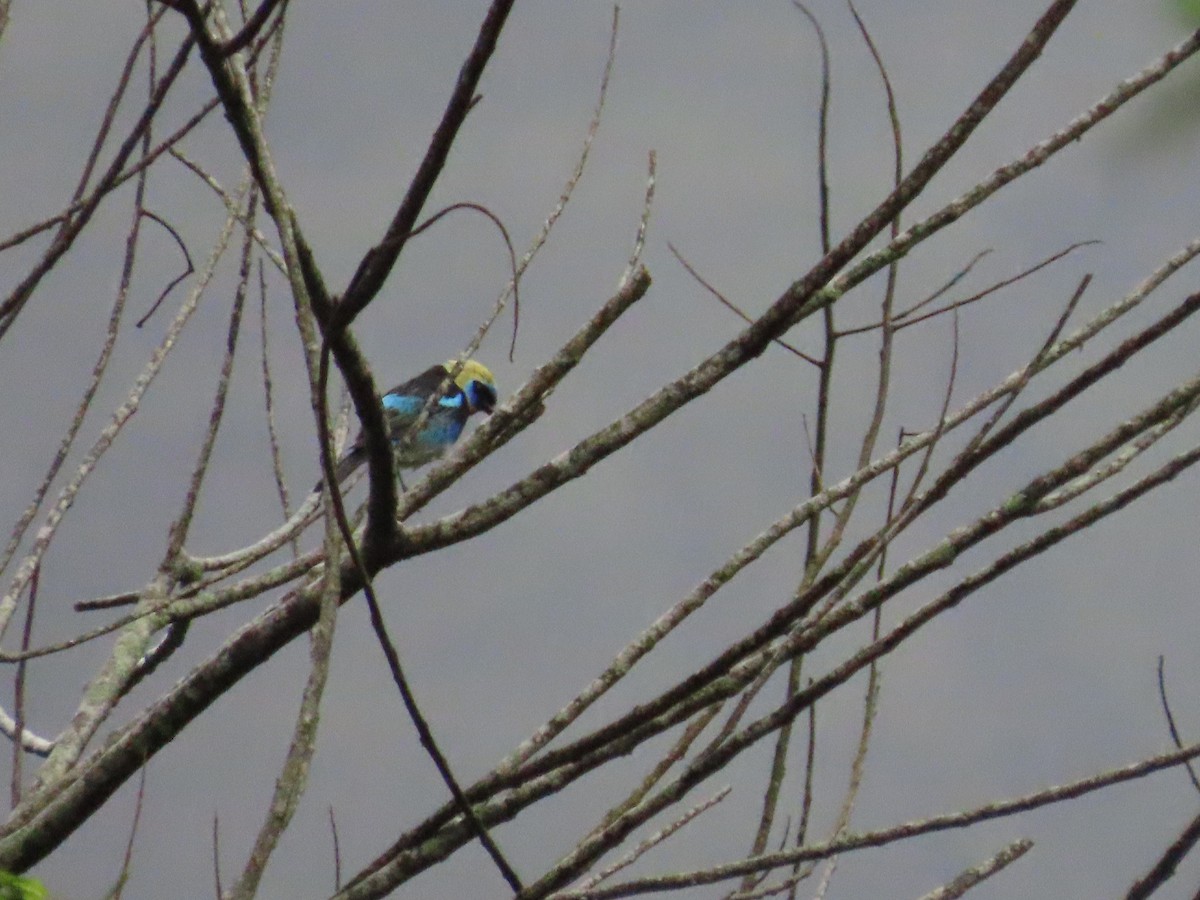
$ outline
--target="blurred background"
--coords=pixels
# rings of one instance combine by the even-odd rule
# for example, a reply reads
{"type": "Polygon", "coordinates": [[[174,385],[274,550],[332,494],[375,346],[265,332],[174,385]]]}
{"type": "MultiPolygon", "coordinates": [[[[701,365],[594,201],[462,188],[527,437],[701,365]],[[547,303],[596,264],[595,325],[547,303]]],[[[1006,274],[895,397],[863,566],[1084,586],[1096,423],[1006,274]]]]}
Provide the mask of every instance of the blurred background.
{"type": "MultiPolygon", "coordinates": [[[[614,76],[586,175],[524,284],[515,359],[507,361],[510,318],[494,328],[478,354],[509,394],[614,292],[636,238],[650,149],[657,152],[658,183],[645,255],[654,286],[551,397],[544,417],[417,516],[422,521],[485,498],[608,423],[729,340],[741,327],[671,256],[668,242],[748,314],[763,310],[820,256],[815,168],[821,63],[813,30],[790,3],[659,2],[622,6],[614,76]]],[[[482,774],[590,681],[626,642],[759,531],[809,494],[803,415],[812,417],[815,371],[795,356],[776,348],[591,472],[473,543],[406,562],[379,577],[378,589],[414,689],[461,780],[482,774]]],[[[1200,735],[1196,530],[1194,473],[1024,567],[943,617],[883,662],[881,709],[853,828],[860,831],[1008,797],[1138,759],[1169,746],[1154,674],[1161,653],[1183,737],[1200,735]]],[[[1014,274],[1077,241],[1102,241],[961,314],[956,406],[1031,357],[1084,273],[1095,274],[1078,321],[1115,301],[1197,234],[1197,70],[1194,63],[903,261],[897,305],[919,301],[989,250],[952,299],[1014,274]]],[[[390,220],[436,124],[487,4],[293,3],[267,127],[280,174],[331,288],[339,291],[390,220]]],[[[154,577],[208,418],[236,271],[233,252],[140,410],[86,486],[45,560],[33,643],[57,641],[101,622],[105,614],[72,612],[72,601],[138,588],[154,577]]],[[[482,203],[504,220],[520,253],[553,208],[575,163],[597,99],[613,14],[609,3],[518,2],[427,212],[459,200],[482,203]]],[[[337,813],[343,872],[355,872],[446,797],[393,689],[360,598],[342,608],[311,786],[263,881],[262,898],[320,897],[334,890],[328,807],[337,813]]],[[[307,642],[297,641],[228,694],[150,763],[128,897],[210,896],[214,814],[226,884],[242,866],[287,746],[308,666],[307,642]]],[[[1065,806],[842,858],[829,897],[918,896],[1023,835],[1035,849],[973,897],[1096,897],[1122,893],[1196,812],[1196,795],[1175,769],[1065,806]]],[[[60,210],[68,200],[144,9],[131,1],[16,3],[0,49],[0,229],[6,235],[60,210]]],[[[0,520],[16,521],[45,471],[91,372],[116,288],[131,204],[126,190],[47,278],[0,348],[0,520]]],[[[1025,78],[904,216],[910,224],[1021,154],[1184,37],[1197,23],[1172,4],[1081,3],[1025,78]]],[[[857,0],[895,86],[909,168],[1006,61],[1043,9],[1042,0],[857,0]]],[[[356,322],[356,335],[383,386],[398,382],[463,348],[510,276],[504,244],[484,217],[460,211],[411,242],[382,296],[356,322]]],[[[1194,371],[1197,325],[1190,323],[974,477],[890,551],[899,564],[1194,371]]],[[[260,317],[249,303],[230,403],[188,551],[203,556],[245,545],[279,523],[258,365],[260,317]]],[[[829,168],[835,241],[887,193],[893,164],[883,88],[845,4],[811,0],[833,53],[829,168]]],[[[804,564],[799,535],[735,581],[584,718],[592,725],[678,679],[788,599],[804,564]]],[[[531,877],[571,847],[654,760],[638,753],[496,832],[518,870],[531,877]]],[[[728,770],[731,796],[641,863],[643,873],[732,860],[750,845],[770,749],[765,743],[728,770]]],[[[317,479],[316,439],[290,300],[276,277],[266,307],[285,467],[295,496],[317,479]]],[[[98,897],[117,875],[136,799],[132,782],[35,872],[61,898],[98,897]]],[[[884,439],[935,423],[952,360],[950,321],[900,334],[884,439]]],[[[30,664],[27,724],[47,737],[62,729],[112,642],[103,640],[30,664]]],[[[835,387],[829,482],[850,473],[875,382],[876,336],[846,342],[835,387]]],[[[221,202],[180,165],[166,164],[150,175],[148,202],[203,260],[225,214],[221,202]]],[[[833,824],[861,718],[861,693],[840,692],[820,706],[815,836],[833,824]]],[[[179,288],[141,330],[126,327],[75,454],[79,458],[126,395],[184,294],[179,288]]],[[[115,721],[138,711],[263,607],[237,606],[199,622],[167,666],[124,701],[115,721]]],[[[414,898],[501,896],[505,888],[477,845],[395,894],[414,898]]],[[[183,265],[173,240],[149,228],[126,314],[136,320],[183,265]]],[[[223,117],[211,114],[184,148],[231,190],[241,177],[240,155],[223,117]]],[[[157,134],[182,123],[212,92],[206,72],[193,60],[157,134]]],[[[887,607],[892,623],[993,554],[966,557],[887,607]]],[[[877,320],[883,280],[878,276],[837,306],[842,326],[877,320]]],[[[27,272],[45,239],[0,256],[0,285],[7,293],[27,272]]],[[[1197,287],[1186,270],[1121,335],[1197,287]]],[[[814,674],[866,639],[866,631],[820,649],[814,674]]],[[[1200,871],[1190,860],[1161,897],[1192,896],[1200,871]]],[[[802,350],[819,351],[815,322],[788,335],[802,350]]],[[[1196,426],[1186,423],[1162,456],[1195,442],[1196,426]]],[[[878,506],[865,505],[858,535],[877,522],[878,506]]]]}

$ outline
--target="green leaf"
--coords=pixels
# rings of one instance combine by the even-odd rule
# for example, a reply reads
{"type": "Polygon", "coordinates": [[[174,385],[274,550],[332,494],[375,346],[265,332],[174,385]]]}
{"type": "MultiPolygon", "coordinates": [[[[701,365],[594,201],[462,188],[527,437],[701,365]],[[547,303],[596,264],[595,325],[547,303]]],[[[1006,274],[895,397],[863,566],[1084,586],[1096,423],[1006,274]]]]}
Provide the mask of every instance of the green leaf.
{"type": "Polygon", "coordinates": [[[36,879],[0,871],[0,900],[51,900],[49,892],[41,882],[36,879]]]}

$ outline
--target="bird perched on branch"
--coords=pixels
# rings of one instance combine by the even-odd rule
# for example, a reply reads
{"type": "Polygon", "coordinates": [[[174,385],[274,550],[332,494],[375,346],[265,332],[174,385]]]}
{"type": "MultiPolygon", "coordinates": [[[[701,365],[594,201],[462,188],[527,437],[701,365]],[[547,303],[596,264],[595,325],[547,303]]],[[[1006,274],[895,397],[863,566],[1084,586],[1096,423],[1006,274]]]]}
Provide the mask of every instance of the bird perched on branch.
{"type": "MultiPolygon", "coordinates": [[[[495,379],[489,369],[475,360],[467,360],[452,382],[449,377],[459,363],[452,359],[441,365],[436,365],[388,391],[382,398],[389,435],[393,442],[397,470],[418,468],[443,456],[460,436],[469,417],[476,412],[491,413],[497,401],[495,379]],[[409,433],[429,400],[445,384],[445,389],[433,404],[423,425],[414,433],[409,433]]],[[[339,484],[367,459],[363,436],[361,432],[339,460],[334,471],[339,484]]]]}

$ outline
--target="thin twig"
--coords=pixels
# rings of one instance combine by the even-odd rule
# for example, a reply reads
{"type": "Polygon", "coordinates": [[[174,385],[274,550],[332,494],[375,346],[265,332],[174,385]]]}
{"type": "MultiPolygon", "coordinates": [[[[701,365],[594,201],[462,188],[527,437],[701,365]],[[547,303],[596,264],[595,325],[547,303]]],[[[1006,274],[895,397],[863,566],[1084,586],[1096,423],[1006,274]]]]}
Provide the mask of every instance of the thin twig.
{"type": "Polygon", "coordinates": [[[341,888],[342,877],[341,870],[341,858],[337,824],[333,806],[331,803],[328,808],[332,846],[334,869],[334,890],[338,892],[341,888]]]}
{"type": "Polygon", "coordinates": [[[822,859],[836,854],[873,847],[879,847],[927,834],[961,828],[1074,799],[1110,786],[1141,778],[1200,755],[1200,743],[1184,749],[1150,757],[1130,765],[1005,801],[997,801],[969,810],[946,814],[861,834],[848,834],[836,840],[683,873],[646,878],[587,891],[562,890],[548,896],[553,900],[606,900],[714,883],[754,872],[790,865],[798,861],[822,859]]]}
{"type": "MultiPolygon", "coordinates": [[[[244,235],[241,251],[238,276],[228,323],[224,350],[208,421],[184,499],[182,508],[169,530],[169,538],[161,568],[166,571],[174,568],[178,557],[187,541],[200,494],[223,419],[241,328],[242,316],[251,273],[253,244],[249,228],[244,235]]],[[[258,191],[251,187],[246,203],[246,216],[252,223],[258,206],[258,191]]]]}
{"type": "MultiPolygon", "coordinates": [[[[170,65],[156,85],[150,99],[119,149],[115,153],[108,169],[101,177],[88,199],[75,214],[63,220],[54,238],[30,273],[18,283],[0,305],[0,340],[4,337],[44,277],[70,248],[89,221],[103,199],[109,194],[133,151],[142,140],[185,64],[195,43],[190,35],[182,43],[170,65]]],[[[77,193],[80,198],[81,192],[91,172],[86,168],[77,193]]],[[[128,64],[132,65],[133,53],[128,64]]]]}
{"type": "MultiPolygon", "coordinates": [[[[694,280],[723,305],[748,324],[753,323],[754,319],[731,301],[721,292],[701,275],[698,271],[677,249],[673,244],[668,243],[668,249],[694,280]]],[[[781,338],[774,338],[773,343],[813,365],[819,367],[821,362],[781,338]]]]}
{"type": "MultiPolygon", "coordinates": [[[[1076,250],[1086,246],[1102,244],[1101,240],[1088,240],[1074,243],[1050,256],[1010,277],[998,281],[986,288],[969,296],[919,316],[914,313],[929,303],[948,287],[944,287],[924,300],[895,315],[893,322],[894,329],[898,331],[973,304],[1007,287],[1017,283],[1060,260],[1076,250]]],[[[840,336],[851,336],[879,329],[883,326],[883,321],[866,325],[840,330],[840,336]]],[[[955,277],[955,281],[969,271],[969,265],[955,277]]],[[[971,266],[984,255],[980,254],[972,261],[971,266]]]]}
{"type": "Polygon", "coordinates": [[[106,900],[120,900],[123,894],[124,889],[133,871],[132,862],[135,839],[137,834],[145,796],[146,779],[147,768],[142,766],[135,803],[134,815],[131,823],[120,871],[115,886],[106,894],[106,900]]]}
{"type": "Polygon", "coordinates": [[[158,223],[169,233],[184,256],[185,266],[184,271],[171,280],[163,289],[144,315],[136,321],[135,327],[142,328],[153,315],[165,299],[174,288],[195,271],[193,261],[185,243],[176,230],[166,220],[154,213],[143,209],[142,215],[158,223]]]}
{"type": "Polygon", "coordinates": [[[721,704],[715,704],[701,712],[689,722],[683,732],[628,795],[604,813],[593,832],[598,831],[629,809],[640,803],[665,776],[670,769],[684,758],[700,735],[721,709],[721,704]]]}
{"type": "Polygon", "coordinates": [[[377,294],[400,255],[427,199],[446,162],[452,144],[472,105],[481,76],[494,51],[514,0],[493,0],[480,27],[476,42],[460,70],[452,96],[407,191],[382,240],[365,254],[345,291],[337,310],[339,323],[348,324],[377,294]]]}
{"type": "Polygon", "coordinates": [[[1033,840],[1022,838],[1012,842],[996,854],[983,862],[962,872],[951,881],[923,896],[920,900],[956,900],[967,892],[1020,858],[1033,847],[1033,840]]]}
{"type": "Polygon", "coordinates": [[[710,797],[687,810],[678,818],[642,841],[626,855],[609,866],[578,884],[578,890],[587,890],[609,879],[622,870],[630,866],[652,849],[665,841],[697,817],[725,799],[732,789],[727,784],[710,797]]]}
{"type": "MultiPolygon", "coordinates": [[[[1157,682],[1160,701],[1173,743],[1178,747],[1182,747],[1183,743],[1179,733],[1166,695],[1165,676],[1165,659],[1163,655],[1159,655],[1157,662],[1157,682]]],[[[1200,780],[1190,760],[1185,763],[1187,771],[1194,787],[1200,793],[1200,780]]]]}
{"type": "MultiPolygon", "coordinates": [[[[25,682],[28,664],[22,659],[17,665],[14,680],[14,730],[17,735],[23,735],[25,731],[25,682]]],[[[21,650],[25,652],[29,649],[40,580],[41,565],[38,565],[30,581],[29,595],[21,641],[21,650]]],[[[12,745],[12,766],[10,799],[12,809],[20,803],[23,786],[22,768],[24,749],[21,740],[13,740],[12,745]]]]}
{"type": "MultiPolygon", "coordinates": [[[[648,171],[644,201],[632,252],[617,287],[623,287],[633,279],[641,266],[651,211],[652,211],[657,177],[657,154],[652,148],[648,153],[648,171]]],[[[614,17],[614,30],[617,23],[614,17]]]]}
{"type": "Polygon", "coordinates": [[[253,227],[253,223],[245,221],[239,200],[227,192],[221,184],[209,173],[180,149],[172,147],[169,152],[170,156],[179,162],[192,172],[222,200],[228,214],[237,216],[242,225],[250,230],[257,244],[267,256],[279,272],[286,274],[286,264],[281,254],[272,246],[264,233],[253,227]]]}
{"type": "Polygon", "coordinates": [[[214,811],[212,827],[212,858],[215,895],[215,900],[222,900],[223,894],[221,874],[219,844],[219,816],[214,811]]]}
{"type": "MultiPolygon", "coordinates": [[[[28,527],[36,516],[53,482],[67,458],[101,383],[114,349],[133,276],[146,190],[146,169],[141,169],[135,186],[132,218],[126,238],[120,281],[109,316],[104,339],[88,383],[84,390],[71,421],[41,482],[35,491],[34,497],[24,511],[13,529],[0,561],[0,573],[6,571],[23,539],[28,527]]],[[[150,141],[150,129],[146,128],[143,140],[143,159],[150,141]]]]}
{"type": "MultiPolygon", "coordinates": [[[[273,474],[284,520],[287,521],[291,517],[290,500],[283,469],[282,450],[276,425],[273,384],[270,365],[269,342],[269,331],[267,313],[267,290],[263,265],[260,258],[258,265],[258,275],[260,326],[260,350],[261,370],[267,431],[273,474]]],[[[298,558],[300,554],[298,539],[294,536],[291,541],[294,558],[298,558]]]]}

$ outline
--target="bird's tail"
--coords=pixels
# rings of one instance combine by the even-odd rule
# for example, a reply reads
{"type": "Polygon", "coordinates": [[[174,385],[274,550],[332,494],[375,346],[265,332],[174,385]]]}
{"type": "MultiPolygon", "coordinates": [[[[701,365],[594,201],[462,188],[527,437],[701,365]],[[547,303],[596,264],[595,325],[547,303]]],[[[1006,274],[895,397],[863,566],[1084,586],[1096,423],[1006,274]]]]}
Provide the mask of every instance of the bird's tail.
{"type": "Polygon", "coordinates": [[[339,484],[342,482],[366,460],[365,448],[361,446],[355,446],[346,452],[338,462],[335,468],[335,476],[339,484]]]}
{"type": "MultiPolygon", "coordinates": [[[[339,485],[366,460],[365,447],[355,446],[348,450],[338,461],[335,467],[335,478],[339,485]]],[[[321,490],[324,485],[323,478],[314,485],[314,492],[321,490]]]]}

